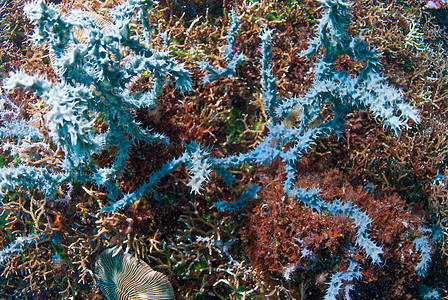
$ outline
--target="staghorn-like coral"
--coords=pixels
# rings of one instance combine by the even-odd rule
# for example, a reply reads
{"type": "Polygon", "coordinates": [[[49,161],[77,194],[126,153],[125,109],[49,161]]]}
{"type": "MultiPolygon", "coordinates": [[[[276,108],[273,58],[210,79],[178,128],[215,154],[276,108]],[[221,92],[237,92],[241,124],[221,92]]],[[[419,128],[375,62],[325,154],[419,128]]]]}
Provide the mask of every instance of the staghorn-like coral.
{"type": "MultiPolygon", "coordinates": [[[[356,230],[348,217],[319,214],[290,198],[284,198],[281,183],[281,177],[273,178],[270,170],[265,180],[274,188],[262,188],[259,193],[260,201],[254,205],[244,238],[248,246],[248,251],[251,261],[262,270],[281,280],[292,280],[296,282],[309,282],[308,293],[315,295],[322,294],[327,288],[321,281],[320,277],[324,276],[329,279],[341,272],[359,265],[361,269],[354,288],[361,298],[369,298],[383,290],[383,298],[395,299],[402,297],[420,277],[418,270],[421,265],[420,255],[414,250],[414,244],[423,239],[421,230],[424,225],[424,213],[414,214],[407,210],[405,202],[395,195],[376,196],[362,187],[351,186],[341,173],[335,170],[323,172],[314,171],[298,176],[298,187],[319,187],[323,198],[328,202],[339,199],[344,203],[349,201],[365,209],[372,221],[371,237],[382,246],[382,260],[387,261],[387,267],[371,264],[362,258],[362,251],[353,247],[356,239],[356,230]]],[[[336,297],[338,293],[330,289],[324,293],[336,297]]],[[[344,287],[348,283],[344,280],[344,287]]]]}
{"type": "MultiPolygon", "coordinates": [[[[18,177],[16,182],[22,185],[36,181],[38,177],[47,178],[46,184],[69,182],[73,180],[92,180],[108,189],[110,199],[115,200],[120,194],[114,183],[114,179],[121,173],[134,139],[149,143],[160,140],[167,142],[164,137],[141,128],[134,120],[130,110],[142,107],[153,107],[163,87],[167,76],[172,76],[182,92],[191,89],[190,79],[186,70],[171,57],[168,52],[155,52],[150,49],[149,26],[146,14],[153,2],[129,2],[121,5],[109,12],[110,21],[96,14],[75,10],[68,16],[61,15],[56,7],[41,1],[27,4],[25,10],[29,18],[37,25],[33,38],[34,44],[49,43],[53,69],[62,79],[59,83],[53,83],[42,77],[28,75],[21,71],[14,73],[4,82],[3,87],[8,90],[20,87],[29,88],[45,99],[51,109],[46,115],[51,138],[64,153],[61,172],[54,178],[43,169],[22,169],[36,180],[30,178],[22,180],[18,177]],[[111,167],[97,168],[91,160],[91,155],[101,151],[111,145],[119,148],[117,156],[111,167]],[[129,93],[128,83],[131,79],[145,71],[153,77],[153,85],[151,91],[144,93],[129,93]],[[131,36],[130,23],[136,9],[141,9],[142,37],[131,36]],[[93,124],[99,116],[108,126],[108,132],[96,135],[92,130],[93,124]],[[84,174],[83,166],[88,167],[93,175],[84,174]]],[[[14,188],[14,184],[5,177],[8,170],[3,170],[4,174],[2,185],[14,188]]],[[[126,195],[137,200],[141,192],[136,195],[126,195]]],[[[54,191],[50,190],[46,197],[54,196],[54,191]]],[[[9,173],[16,171],[12,169],[9,173]]]]}

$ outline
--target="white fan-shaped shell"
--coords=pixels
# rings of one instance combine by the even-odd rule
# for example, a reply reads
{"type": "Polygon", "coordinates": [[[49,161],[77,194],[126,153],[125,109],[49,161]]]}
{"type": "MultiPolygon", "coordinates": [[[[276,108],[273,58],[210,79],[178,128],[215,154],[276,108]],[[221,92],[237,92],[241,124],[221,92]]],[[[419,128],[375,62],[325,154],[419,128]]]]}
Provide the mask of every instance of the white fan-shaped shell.
{"type": "Polygon", "coordinates": [[[163,274],[154,270],[144,262],[133,257],[132,255],[125,253],[120,249],[113,248],[106,250],[100,254],[96,262],[95,273],[99,286],[102,291],[109,300],[113,300],[162,299],[174,299],[174,294],[172,286],[167,277],[163,274]]]}

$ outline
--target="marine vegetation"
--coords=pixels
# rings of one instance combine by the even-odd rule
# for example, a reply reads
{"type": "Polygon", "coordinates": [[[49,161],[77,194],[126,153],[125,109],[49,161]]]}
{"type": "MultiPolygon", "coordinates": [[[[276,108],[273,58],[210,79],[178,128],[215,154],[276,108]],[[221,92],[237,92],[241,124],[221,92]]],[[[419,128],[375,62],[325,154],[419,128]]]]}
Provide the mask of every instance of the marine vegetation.
{"type": "Polygon", "coordinates": [[[446,31],[441,17],[445,5],[440,1],[399,1],[343,0],[207,1],[148,0],[0,1],[0,55],[1,67],[0,112],[0,278],[2,299],[283,299],[441,299],[447,296],[448,147],[446,31]]]}

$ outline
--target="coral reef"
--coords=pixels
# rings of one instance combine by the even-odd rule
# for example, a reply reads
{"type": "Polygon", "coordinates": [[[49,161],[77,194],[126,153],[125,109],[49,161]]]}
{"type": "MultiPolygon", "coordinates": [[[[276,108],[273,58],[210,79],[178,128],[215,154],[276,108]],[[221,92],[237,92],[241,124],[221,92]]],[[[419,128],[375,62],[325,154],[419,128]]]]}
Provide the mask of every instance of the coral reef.
{"type": "Polygon", "coordinates": [[[282,0],[266,1],[144,0],[0,1],[0,52],[1,72],[0,109],[0,276],[1,299],[106,299],[100,289],[94,263],[114,246],[145,262],[171,282],[176,299],[438,299],[446,296],[448,215],[447,122],[446,29],[443,22],[444,1],[398,1],[282,0]]]}

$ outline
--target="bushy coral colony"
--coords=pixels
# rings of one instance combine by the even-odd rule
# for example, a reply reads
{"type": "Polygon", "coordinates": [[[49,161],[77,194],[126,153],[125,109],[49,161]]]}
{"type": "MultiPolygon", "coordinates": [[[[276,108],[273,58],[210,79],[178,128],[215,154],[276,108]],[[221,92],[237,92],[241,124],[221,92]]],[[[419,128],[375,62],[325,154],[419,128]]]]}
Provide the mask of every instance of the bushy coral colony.
{"type": "Polygon", "coordinates": [[[163,299],[186,299],[438,299],[446,295],[448,194],[445,189],[448,141],[446,125],[446,75],[443,67],[447,40],[440,37],[444,30],[421,12],[431,3],[388,1],[388,9],[371,1],[322,0],[318,1],[160,1],[138,0],[116,1],[87,0],[55,4],[41,0],[14,4],[0,0],[5,17],[0,27],[2,63],[0,186],[0,244],[1,298],[74,299],[135,299],[151,294],[163,299]],[[130,269],[153,271],[164,282],[138,283],[124,271],[117,283],[112,271],[122,267],[114,252],[124,256],[130,269]],[[14,20],[23,22],[26,34],[18,35],[11,26],[14,20]],[[394,31],[404,44],[394,45],[394,31]],[[116,286],[125,285],[123,291],[115,291],[116,286]],[[22,10],[33,27],[21,16],[22,10]]]}

